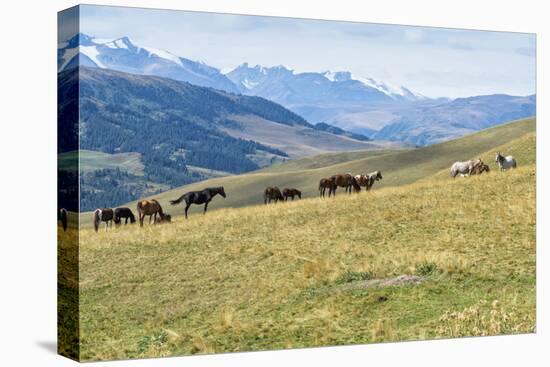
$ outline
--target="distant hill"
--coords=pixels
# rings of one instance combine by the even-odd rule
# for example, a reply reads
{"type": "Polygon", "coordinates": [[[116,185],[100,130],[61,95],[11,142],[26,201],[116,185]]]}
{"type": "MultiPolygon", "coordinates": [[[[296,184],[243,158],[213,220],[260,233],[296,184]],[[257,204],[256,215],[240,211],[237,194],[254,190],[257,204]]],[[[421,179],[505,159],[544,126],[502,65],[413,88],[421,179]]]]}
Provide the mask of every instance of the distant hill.
{"type": "MultiPolygon", "coordinates": [[[[384,176],[383,180],[375,184],[375,190],[382,187],[397,186],[414,182],[448,169],[452,163],[458,160],[465,160],[484,155],[492,169],[496,171],[496,165],[488,152],[497,149],[518,155],[520,164],[534,163],[534,146],[526,156],[522,152],[525,148],[503,150],[507,147],[525,147],[525,144],[514,144],[515,140],[534,135],[536,124],[535,119],[525,119],[487,129],[458,139],[427,147],[405,150],[325,154],[318,157],[318,165],[315,157],[287,162],[242,175],[217,178],[185,186],[153,196],[161,202],[167,212],[180,216],[183,208],[170,206],[168,201],[188,191],[214,186],[224,185],[227,193],[227,199],[217,199],[209,205],[209,209],[255,205],[262,203],[262,194],[265,187],[275,185],[281,187],[295,187],[301,189],[306,197],[318,197],[318,183],[320,178],[339,173],[351,172],[355,174],[381,170],[384,176]]],[[[200,213],[200,208],[192,207],[191,212],[200,213]]],[[[341,188],[337,195],[344,195],[341,188]]],[[[530,140],[530,144],[534,145],[534,140],[530,140]]],[[[135,206],[135,202],[127,205],[135,206]]]]}
{"type": "Polygon", "coordinates": [[[400,112],[401,116],[396,121],[385,126],[379,131],[371,136],[375,139],[405,141],[419,146],[428,145],[458,137],[512,120],[534,116],[536,112],[536,97],[533,95],[525,97],[521,97],[498,94],[457,99],[432,106],[416,107],[400,112]]]}
{"type": "MultiPolygon", "coordinates": [[[[66,103],[63,91],[79,88],[80,122],[80,149],[110,154],[129,153],[139,154],[145,181],[160,185],[176,186],[208,178],[208,171],[237,174],[253,170],[283,160],[339,150],[380,148],[384,145],[318,130],[301,117],[277,104],[259,97],[243,96],[160,77],[144,76],[97,68],[80,67],[78,80],[74,75],[78,69],[70,69],[59,73],[60,99],[60,116],[74,112],[74,102],[66,103]]],[[[74,142],[67,146],[67,150],[78,145],[74,142]]],[[[135,179],[134,175],[124,178],[117,173],[121,179],[135,179]]]]}

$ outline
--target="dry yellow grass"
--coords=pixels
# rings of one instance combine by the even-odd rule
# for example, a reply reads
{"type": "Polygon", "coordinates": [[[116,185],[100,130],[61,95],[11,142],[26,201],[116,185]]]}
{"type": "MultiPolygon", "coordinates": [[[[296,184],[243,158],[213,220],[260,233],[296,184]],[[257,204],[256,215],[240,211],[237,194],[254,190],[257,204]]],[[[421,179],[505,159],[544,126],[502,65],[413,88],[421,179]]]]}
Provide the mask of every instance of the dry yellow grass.
{"type": "Polygon", "coordinates": [[[448,178],[377,190],[350,196],[340,195],[334,200],[309,199],[281,204],[211,211],[206,216],[178,217],[171,225],[122,227],[112,231],[81,230],[80,255],[81,359],[109,359],[342,344],[533,331],[535,319],[535,166],[530,164],[513,171],[453,180],[448,178]],[[336,285],[340,276],[347,272],[368,272],[377,278],[416,273],[421,269],[430,269],[427,280],[419,285],[346,291],[336,285]],[[484,322],[472,324],[470,315],[463,324],[459,314],[470,307],[479,307],[482,299],[499,300],[499,309],[484,322]]]}

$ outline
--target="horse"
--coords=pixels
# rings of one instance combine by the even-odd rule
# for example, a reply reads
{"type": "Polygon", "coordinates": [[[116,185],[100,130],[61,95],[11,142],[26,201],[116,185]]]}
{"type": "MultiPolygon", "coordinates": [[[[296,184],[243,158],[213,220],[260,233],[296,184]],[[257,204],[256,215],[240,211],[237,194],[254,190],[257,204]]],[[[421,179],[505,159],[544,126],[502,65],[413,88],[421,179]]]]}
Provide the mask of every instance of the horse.
{"type": "Polygon", "coordinates": [[[366,186],[366,190],[369,191],[372,187],[375,181],[379,181],[379,180],[383,179],[383,177],[381,173],[381,171],[374,171],[365,176],[367,176],[368,177],[366,186]]]}
{"type": "Polygon", "coordinates": [[[333,190],[333,181],[329,178],[322,178],[319,183],[319,187],[320,197],[325,197],[325,193],[327,188],[329,189],[329,198],[333,190]]]}
{"type": "Polygon", "coordinates": [[[284,201],[284,198],[279,188],[277,187],[267,187],[264,191],[264,204],[267,204],[274,200],[276,204],[279,200],[284,201]]]}
{"type": "Polygon", "coordinates": [[[292,202],[293,201],[295,196],[298,196],[299,199],[301,199],[301,191],[294,188],[284,188],[282,194],[285,202],[286,200],[287,202],[288,197],[291,197],[292,202]]]}
{"type": "Polygon", "coordinates": [[[331,192],[336,196],[336,189],[339,187],[344,187],[346,193],[351,194],[353,188],[358,193],[361,189],[355,178],[349,173],[345,174],[338,174],[331,176],[330,180],[332,181],[331,191],[329,191],[329,197],[331,192]]]}
{"type": "Polygon", "coordinates": [[[359,186],[366,187],[367,187],[369,181],[369,177],[370,176],[366,175],[358,174],[360,175],[355,175],[354,177],[359,186]]]}
{"type": "Polygon", "coordinates": [[[125,207],[120,207],[122,208],[116,208],[114,212],[114,223],[116,224],[120,224],[121,222],[121,218],[125,218],[125,225],[127,224],[129,219],[131,224],[135,223],[136,221],[135,217],[133,213],[129,208],[125,207]]]}
{"type": "Polygon", "coordinates": [[[171,215],[169,214],[164,214],[164,216],[159,218],[156,223],[159,224],[167,223],[171,223],[171,215]]]}
{"type": "Polygon", "coordinates": [[[499,151],[496,155],[495,160],[499,167],[501,171],[504,171],[510,168],[517,168],[517,163],[514,157],[510,155],[505,157],[499,151]]]}
{"type": "Polygon", "coordinates": [[[177,199],[169,201],[171,205],[175,205],[179,203],[184,200],[186,204],[185,211],[185,218],[188,219],[188,211],[189,207],[193,204],[205,204],[203,214],[207,213],[207,208],[210,201],[219,193],[223,198],[226,198],[226,194],[223,185],[219,187],[207,188],[203,190],[199,191],[192,191],[184,194],[177,199]]]}
{"type": "Polygon", "coordinates": [[[111,226],[112,228],[113,217],[114,219],[114,214],[113,209],[109,208],[99,208],[94,211],[93,216],[93,218],[94,228],[97,233],[101,222],[105,222],[106,224],[106,230],[111,226]]]}
{"type": "Polygon", "coordinates": [[[61,221],[62,226],[64,233],[67,229],[68,221],[68,214],[66,209],[65,208],[61,208],[58,212],[58,221],[61,221]]]}
{"type": "Polygon", "coordinates": [[[455,178],[459,173],[463,176],[469,176],[475,168],[483,163],[484,162],[480,159],[476,159],[478,160],[470,160],[462,162],[454,162],[450,169],[450,173],[451,177],[455,178]]]}
{"type": "Polygon", "coordinates": [[[142,228],[145,216],[149,216],[149,222],[150,224],[153,217],[154,219],[154,224],[158,222],[157,215],[161,221],[167,216],[163,211],[161,206],[157,200],[153,199],[149,200],[142,200],[137,203],[137,208],[140,225],[142,228]]]}
{"type": "Polygon", "coordinates": [[[472,169],[471,174],[474,175],[479,175],[485,172],[489,173],[490,172],[490,168],[487,164],[483,163],[481,164],[476,166],[472,169]]]}

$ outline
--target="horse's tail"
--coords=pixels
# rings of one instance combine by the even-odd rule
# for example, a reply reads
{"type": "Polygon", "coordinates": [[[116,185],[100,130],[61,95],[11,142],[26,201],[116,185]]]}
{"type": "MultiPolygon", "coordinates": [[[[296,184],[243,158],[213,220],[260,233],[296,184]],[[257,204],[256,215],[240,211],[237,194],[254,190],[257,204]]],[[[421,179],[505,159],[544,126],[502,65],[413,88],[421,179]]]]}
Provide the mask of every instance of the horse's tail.
{"type": "Polygon", "coordinates": [[[186,194],[181,195],[179,198],[178,198],[174,200],[170,200],[170,203],[171,205],[175,205],[181,202],[186,196],[186,194]]]}
{"type": "Polygon", "coordinates": [[[98,231],[100,222],[100,215],[101,211],[100,209],[96,209],[93,214],[93,218],[94,228],[96,232],[98,231]]]}

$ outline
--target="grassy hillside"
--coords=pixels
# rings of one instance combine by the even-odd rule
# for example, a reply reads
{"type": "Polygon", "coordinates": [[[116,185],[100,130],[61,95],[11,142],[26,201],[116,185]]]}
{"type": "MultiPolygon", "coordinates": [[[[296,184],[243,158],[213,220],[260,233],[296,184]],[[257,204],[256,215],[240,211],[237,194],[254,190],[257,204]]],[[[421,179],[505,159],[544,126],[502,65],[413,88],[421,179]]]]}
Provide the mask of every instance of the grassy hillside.
{"type": "MultiPolygon", "coordinates": [[[[489,165],[492,171],[497,172],[499,171],[498,165],[495,161],[496,152],[501,152],[502,154],[515,156],[518,166],[536,164],[536,135],[535,131],[530,133],[527,133],[520,137],[512,140],[505,144],[500,145],[490,150],[472,157],[470,158],[481,158],[485,163],[489,165]]],[[[449,169],[443,169],[434,175],[423,179],[423,181],[444,180],[449,178],[449,169]]]]}
{"type": "MultiPolygon", "coordinates": [[[[95,233],[89,228],[80,232],[80,302],[81,350],[83,359],[105,359],[251,350],[479,335],[489,335],[535,331],[535,166],[521,163],[519,169],[462,179],[442,179],[385,188],[330,200],[314,198],[286,204],[217,210],[185,220],[178,216],[173,224],[160,226],[128,226],[112,231],[95,233]],[[418,284],[369,287],[373,279],[390,279],[403,274],[418,276],[418,284]]],[[[436,161],[468,158],[490,150],[489,141],[499,144],[507,139],[532,130],[534,122],[520,122],[502,128],[484,132],[472,139],[432,148],[430,152],[415,151],[417,166],[425,172],[440,165],[420,158],[427,156],[436,161]]],[[[251,177],[228,177],[245,190],[256,190],[253,185],[282,177],[257,173],[255,182],[247,182],[251,177]]],[[[399,159],[385,157],[377,163],[390,165],[399,159]]],[[[388,170],[388,182],[397,171],[404,173],[407,169],[388,170]]]]}
{"type": "MultiPolygon", "coordinates": [[[[486,160],[495,171],[494,157],[490,157],[495,147],[501,147],[502,152],[507,152],[506,147],[501,146],[527,134],[534,134],[536,123],[534,119],[527,119],[513,122],[489,129],[455,140],[423,148],[410,150],[357,152],[324,155],[314,158],[292,161],[266,169],[247,174],[210,179],[165,192],[154,197],[161,202],[166,212],[175,215],[180,215],[184,212],[181,204],[175,207],[169,205],[168,200],[178,197],[185,192],[213,186],[224,186],[227,194],[227,199],[215,198],[209,206],[209,211],[226,207],[238,207],[263,204],[263,191],[267,186],[294,187],[303,191],[305,197],[318,197],[318,180],[336,173],[351,172],[355,174],[381,170],[384,176],[383,180],[375,184],[375,190],[385,187],[407,184],[446,170],[456,160],[465,160],[487,154],[486,160]]],[[[82,221],[84,225],[89,225],[91,218],[89,213],[84,213],[82,221]]],[[[189,213],[202,213],[202,207],[192,206],[189,213]]],[[[524,164],[521,151],[518,151],[519,165],[524,164]]],[[[126,205],[135,208],[135,201],[126,205]]],[[[344,190],[339,189],[341,196],[344,190]]]]}
{"type": "Polygon", "coordinates": [[[86,150],[81,150],[78,152],[74,151],[60,154],[58,159],[59,165],[59,169],[63,169],[75,167],[74,161],[79,158],[79,152],[80,154],[80,170],[83,172],[88,172],[103,169],[119,169],[135,175],[142,176],[143,174],[143,165],[139,153],[126,153],[110,154],[101,152],[86,150]]]}

